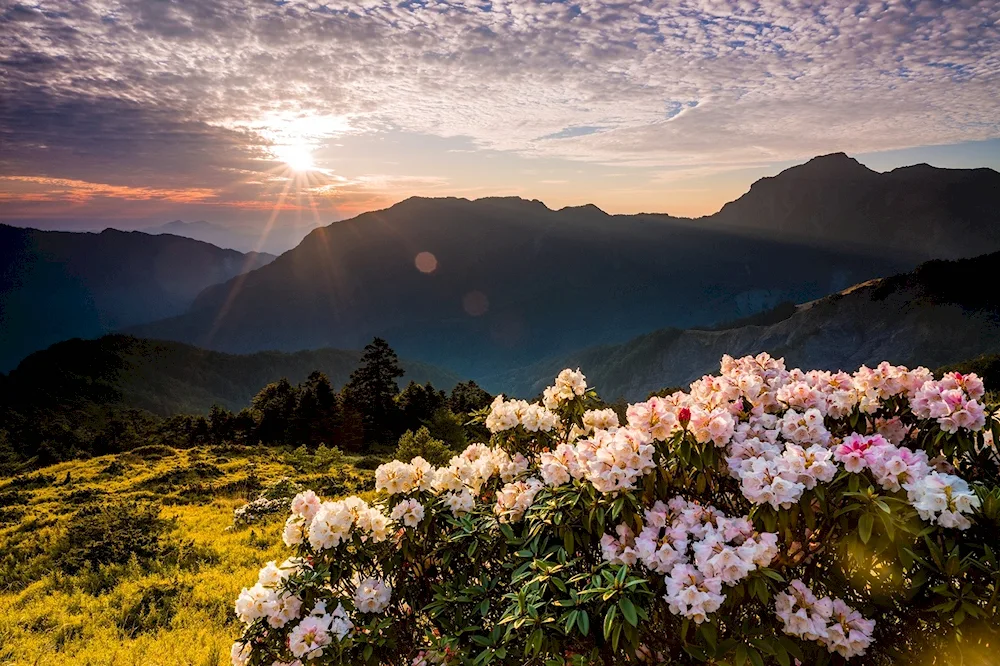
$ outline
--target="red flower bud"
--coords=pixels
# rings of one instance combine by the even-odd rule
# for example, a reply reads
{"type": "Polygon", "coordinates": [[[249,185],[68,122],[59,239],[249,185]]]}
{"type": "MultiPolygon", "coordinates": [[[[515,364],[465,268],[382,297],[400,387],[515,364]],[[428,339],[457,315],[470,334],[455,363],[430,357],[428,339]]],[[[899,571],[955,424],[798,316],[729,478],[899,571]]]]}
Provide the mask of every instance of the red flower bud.
{"type": "Polygon", "coordinates": [[[682,427],[686,428],[689,423],[691,419],[691,413],[690,409],[686,407],[683,407],[679,410],[678,415],[679,421],[682,427]]]}

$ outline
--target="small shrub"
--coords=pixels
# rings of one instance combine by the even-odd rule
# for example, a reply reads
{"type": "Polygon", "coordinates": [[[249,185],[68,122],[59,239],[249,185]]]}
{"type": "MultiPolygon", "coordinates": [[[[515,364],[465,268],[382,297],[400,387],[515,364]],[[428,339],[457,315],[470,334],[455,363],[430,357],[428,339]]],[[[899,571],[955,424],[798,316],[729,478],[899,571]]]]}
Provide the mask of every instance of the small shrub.
{"type": "Polygon", "coordinates": [[[374,489],[374,478],[368,473],[359,473],[348,468],[333,469],[329,474],[303,478],[303,485],[329,497],[335,497],[350,494],[356,494],[374,489]]]}
{"type": "Polygon", "coordinates": [[[409,461],[416,457],[421,457],[434,466],[446,465],[454,455],[453,451],[445,445],[442,441],[432,438],[427,427],[422,426],[415,432],[407,430],[400,438],[399,443],[394,455],[395,460],[409,461]]]}
{"type": "Polygon", "coordinates": [[[85,506],[75,513],[69,521],[63,534],[54,547],[55,559],[61,570],[72,573],[79,570],[85,565],[124,564],[134,557],[140,562],[150,562],[162,557],[167,548],[164,537],[171,524],[160,516],[160,505],[153,503],[130,500],[123,500],[85,506]]]}
{"type": "Polygon", "coordinates": [[[224,476],[225,472],[214,464],[203,462],[198,462],[191,466],[174,468],[153,477],[141,483],[138,487],[143,489],[162,492],[168,492],[187,484],[195,484],[205,480],[213,479],[224,476]]]}
{"type": "Polygon", "coordinates": [[[182,603],[182,599],[190,593],[191,586],[173,582],[155,582],[139,589],[135,595],[128,598],[121,598],[116,606],[117,611],[114,615],[114,623],[129,639],[143,633],[152,633],[169,626],[182,603]]]}
{"type": "Polygon", "coordinates": [[[104,468],[100,470],[99,474],[104,476],[117,477],[124,475],[129,470],[130,466],[121,460],[117,458],[108,463],[104,468]]]}
{"type": "Polygon", "coordinates": [[[153,444],[139,447],[131,450],[130,453],[134,456],[150,461],[157,460],[176,455],[178,451],[166,445],[153,444]]]}
{"type": "Polygon", "coordinates": [[[72,506],[78,506],[89,503],[107,496],[106,492],[98,488],[80,488],[68,493],[65,500],[66,504],[72,506]]]}
{"type": "Polygon", "coordinates": [[[27,512],[21,507],[0,507],[0,525],[8,525],[16,523],[20,521],[27,512]]]}
{"type": "Polygon", "coordinates": [[[260,495],[261,498],[272,499],[290,499],[303,490],[302,486],[289,478],[283,477],[273,482],[264,488],[260,495]]]}
{"type": "Polygon", "coordinates": [[[308,472],[324,470],[342,462],[344,454],[336,447],[331,447],[321,444],[315,451],[311,451],[303,445],[298,447],[285,455],[286,462],[298,471],[303,472],[308,472]]]}
{"type": "Polygon", "coordinates": [[[8,485],[8,488],[24,490],[33,490],[48,487],[54,484],[56,480],[54,476],[41,473],[30,475],[21,475],[13,478],[8,485]]]}
{"type": "Polygon", "coordinates": [[[354,468],[366,470],[375,470],[386,461],[383,457],[374,455],[364,455],[361,459],[354,463],[354,468]]]}
{"type": "Polygon", "coordinates": [[[282,478],[266,486],[259,496],[245,505],[234,510],[234,526],[244,526],[260,522],[273,515],[287,512],[290,506],[292,497],[301,491],[302,487],[297,483],[288,478],[282,478]]]}

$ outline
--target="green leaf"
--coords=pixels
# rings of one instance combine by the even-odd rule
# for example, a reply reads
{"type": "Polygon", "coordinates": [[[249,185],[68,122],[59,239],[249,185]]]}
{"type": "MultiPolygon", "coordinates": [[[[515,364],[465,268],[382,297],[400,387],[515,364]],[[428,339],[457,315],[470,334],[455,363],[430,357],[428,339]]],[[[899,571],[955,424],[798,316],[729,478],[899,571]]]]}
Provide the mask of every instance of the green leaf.
{"type": "Polygon", "coordinates": [[[871,537],[874,520],[871,514],[862,514],[859,520],[859,534],[863,543],[868,543],[871,537]]]}
{"type": "Polygon", "coordinates": [[[603,626],[603,633],[606,640],[610,638],[612,629],[617,612],[617,606],[611,606],[605,616],[603,626]]]}
{"type": "Polygon", "coordinates": [[[619,600],[618,605],[621,610],[623,616],[628,623],[634,627],[638,627],[638,618],[635,607],[631,601],[627,598],[624,597],[619,600]]]}
{"type": "Polygon", "coordinates": [[[753,666],[764,666],[764,662],[762,657],[759,652],[751,648],[747,652],[749,660],[753,666]]]}
{"type": "Polygon", "coordinates": [[[577,619],[577,625],[579,629],[581,634],[585,636],[589,634],[590,629],[589,620],[589,616],[586,610],[582,610],[579,615],[577,619]]]}

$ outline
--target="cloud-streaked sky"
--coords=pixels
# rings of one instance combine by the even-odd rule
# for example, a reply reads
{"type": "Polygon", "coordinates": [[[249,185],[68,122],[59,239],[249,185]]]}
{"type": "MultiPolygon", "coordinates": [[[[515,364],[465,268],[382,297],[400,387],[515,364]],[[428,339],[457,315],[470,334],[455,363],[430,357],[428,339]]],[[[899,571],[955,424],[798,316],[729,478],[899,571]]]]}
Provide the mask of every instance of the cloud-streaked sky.
{"type": "Polygon", "coordinates": [[[611,212],[657,211],[689,216],[711,213],[746,190],[753,180],[818,154],[844,150],[877,170],[923,161],[942,166],[1000,166],[1000,1],[846,1],[650,0],[639,2],[504,0],[336,0],[260,2],[252,0],[47,0],[15,3],[0,0],[0,219],[45,220],[48,225],[139,226],[180,218],[259,224],[276,213],[279,224],[326,222],[418,194],[431,196],[512,194],[541,199],[553,207],[592,202],[611,212]],[[292,172],[285,161],[301,167],[311,160],[314,170],[292,172]]]}

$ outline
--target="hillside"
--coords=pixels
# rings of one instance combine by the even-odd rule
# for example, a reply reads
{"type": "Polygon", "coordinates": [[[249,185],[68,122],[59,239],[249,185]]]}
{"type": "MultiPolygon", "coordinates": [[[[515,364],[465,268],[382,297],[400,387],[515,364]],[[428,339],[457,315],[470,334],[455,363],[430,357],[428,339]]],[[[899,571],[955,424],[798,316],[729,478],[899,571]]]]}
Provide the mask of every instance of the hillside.
{"type": "MultiPolygon", "coordinates": [[[[235,355],[205,350],[181,343],[149,340],[120,335],[108,335],[96,340],[69,340],[30,355],[6,379],[8,393],[13,400],[36,404],[60,404],[82,392],[78,387],[107,396],[102,401],[113,402],[122,407],[145,410],[159,416],[178,414],[206,414],[215,403],[234,412],[246,406],[261,388],[284,377],[296,385],[317,369],[326,374],[336,389],[344,385],[362,357],[359,351],[324,349],[286,353],[269,351],[245,355],[235,355]]],[[[451,389],[459,380],[453,373],[422,363],[403,359],[401,364],[407,374],[401,379],[402,386],[411,380],[422,384],[429,381],[440,389],[451,389]]]]}
{"type": "Polygon", "coordinates": [[[300,225],[274,225],[265,232],[257,228],[207,222],[203,220],[188,222],[181,220],[174,220],[167,223],[141,229],[144,234],[169,234],[191,238],[225,248],[230,248],[243,252],[259,250],[277,255],[297,245],[308,232],[315,228],[319,224],[311,223],[300,225]]]}
{"type": "Polygon", "coordinates": [[[832,247],[874,248],[886,252],[901,252],[927,258],[953,259],[1000,250],[1000,174],[990,169],[942,169],[923,164],[898,168],[884,173],[873,171],[842,153],[815,158],[804,164],[790,168],[775,177],[762,179],[753,184],[749,192],[703,221],[709,228],[757,234],[763,237],[789,239],[832,247]]]}
{"type": "Polygon", "coordinates": [[[272,255],[225,250],[203,242],[177,236],[106,230],[100,234],[44,231],[0,225],[0,371],[8,370],[29,353],[59,341],[74,337],[95,337],[121,327],[171,316],[184,312],[201,290],[271,262],[272,255]]]}
{"type": "Polygon", "coordinates": [[[1000,350],[1000,295],[985,287],[1000,268],[1000,252],[965,260],[927,262],[912,272],[863,283],[837,294],[801,305],[793,313],[774,323],[705,330],[663,329],[638,337],[624,344],[594,347],[483,380],[496,389],[519,395],[535,395],[561,367],[581,367],[593,385],[607,398],[639,399],[663,387],[682,386],[716,369],[723,354],[739,356],[765,351],[784,358],[790,367],[845,369],[887,360],[900,364],[936,368],[1000,350]]]}

